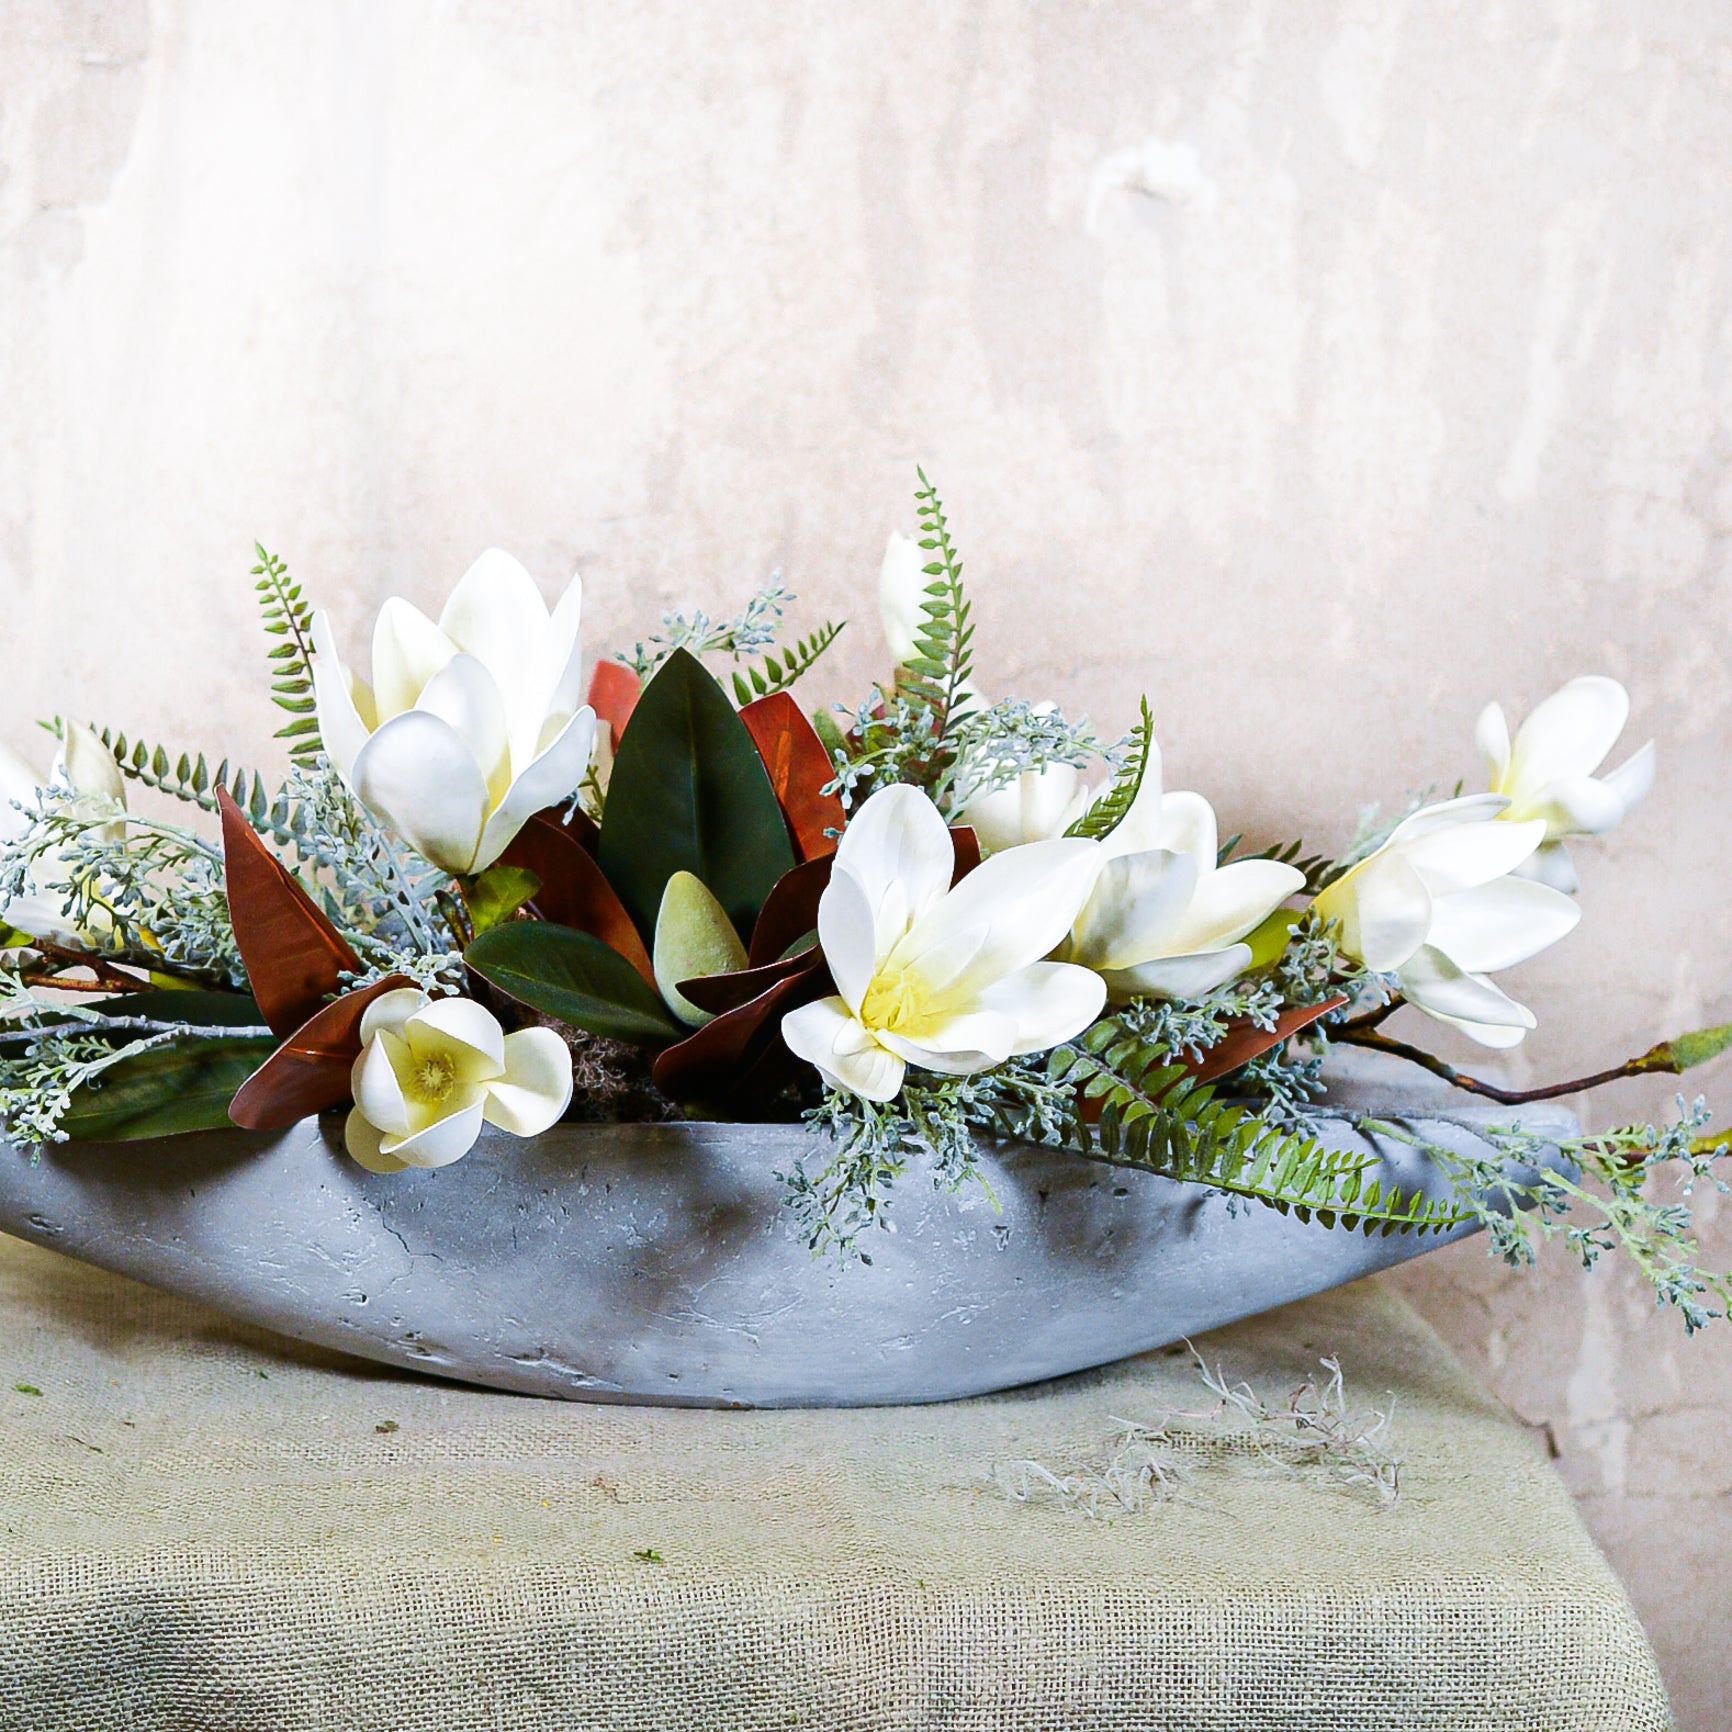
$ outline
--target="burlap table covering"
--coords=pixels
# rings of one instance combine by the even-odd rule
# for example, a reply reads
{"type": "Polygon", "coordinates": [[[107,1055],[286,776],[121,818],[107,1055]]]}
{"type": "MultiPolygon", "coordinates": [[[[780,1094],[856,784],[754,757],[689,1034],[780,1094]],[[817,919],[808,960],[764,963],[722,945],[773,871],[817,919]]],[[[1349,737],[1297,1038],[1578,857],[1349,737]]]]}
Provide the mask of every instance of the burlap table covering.
{"type": "Polygon", "coordinates": [[[1034,1460],[1061,1474],[1104,1458],[1119,1420],[1209,1406],[1187,1358],[1156,1354],[1027,1392],[942,1407],[849,1412],[724,1413],[567,1405],[449,1387],[299,1347],[15,1241],[0,1240],[0,1727],[417,1731],[741,1728],[1665,1728],[1670,1720],[1651,1654],[1630,1606],[1533,1441],[1475,1388],[1426,1327],[1392,1294],[1368,1282],[1208,1337],[1206,1356],[1279,1400],[1332,1352],[1357,1399],[1396,1397],[1403,1497],[1395,1509],[1205,1442],[1180,1498],[1093,1520],[1053,1496],[1016,1501],[1003,1491],[1008,1464],[1034,1460]]]}

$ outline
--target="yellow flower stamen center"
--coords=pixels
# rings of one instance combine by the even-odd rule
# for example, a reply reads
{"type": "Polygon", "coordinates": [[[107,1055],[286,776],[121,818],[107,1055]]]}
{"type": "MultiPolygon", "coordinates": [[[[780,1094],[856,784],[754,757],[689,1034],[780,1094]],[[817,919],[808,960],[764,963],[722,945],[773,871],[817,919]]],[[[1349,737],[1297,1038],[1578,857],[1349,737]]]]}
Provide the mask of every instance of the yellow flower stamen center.
{"type": "Polygon", "coordinates": [[[915,1038],[931,1019],[932,1012],[927,985],[914,969],[904,967],[881,971],[874,976],[862,1000],[859,1020],[868,1028],[915,1038]]]}
{"type": "Polygon", "coordinates": [[[422,1100],[431,1103],[441,1102],[450,1094],[455,1082],[455,1068],[449,1058],[442,1055],[429,1055],[418,1060],[414,1075],[413,1087],[422,1100]]]}

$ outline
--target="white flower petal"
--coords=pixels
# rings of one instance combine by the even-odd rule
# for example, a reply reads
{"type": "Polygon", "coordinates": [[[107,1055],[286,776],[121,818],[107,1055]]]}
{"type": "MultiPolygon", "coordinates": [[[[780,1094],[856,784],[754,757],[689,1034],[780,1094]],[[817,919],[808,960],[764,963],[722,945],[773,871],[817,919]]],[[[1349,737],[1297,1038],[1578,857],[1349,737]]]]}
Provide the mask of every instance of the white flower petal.
{"type": "Polygon", "coordinates": [[[898,784],[882,789],[868,799],[846,825],[835,856],[835,867],[847,870],[858,883],[873,914],[874,956],[885,957],[910,927],[946,895],[954,871],[955,853],[945,821],[927,795],[912,786],[898,784]]]}
{"type": "Polygon", "coordinates": [[[381,994],[370,1001],[364,1009],[358,1035],[364,1045],[381,1032],[387,1030],[401,1038],[405,1024],[428,1002],[428,995],[417,987],[403,987],[381,994]]]}
{"type": "Polygon", "coordinates": [[[352,1067],[351,1086],[357,1110],[381,1132],[398,1137],[408,1135],[410,1128],[410,1113],[399,1076],[399,1067],[411,1066],[414,1060],[402,1038],[389,1030],[382,1030],[368,1040],[352,1067]]]}
{"type": "Polygon", "coordinates": [[[1507,874],[1531,855],[1546,837],[1543,821],[1463,822],[1405,838],[1399,852],[1434,897],[1456,893],[1507,874]]]}
{"type": "Polygon", "coordinates": [[[1037,770],[1022,771],[1009,785],[972,800],[959,815],[959,822],[974,827],[984,855],[1034,841],[1062,836],[1071,824],[1086,809],[1089,797],[1076,766],[1055,762],[1037,770]]]}
{"type": "Polygon", "coordinates": [[[1237,977],[1249,966],[1253,956],[1250,946],[1242,943],[1207,953],[1156,958],[1132,968],[1108,971],[1103,976],[1110,1001],[1118,1005],[1138,997],[1190,1000],[1200,998],[1237,977]]]}
{"type": "Polygon", "coordinates": [[[517,776],[485,823],[472,870],[480,872],[494,863],[531,816],[542,810],[565,803],[575,795],[583,783],[594,747],[596,724],[595,711],[585,704],[576,712],[550,745],[517,776]]]}
{"type": "Polygon", "coordinates": [[[1591,774],[1608,754],[1628,719],[1629,695],[1619,682],[1602,676],[1586,676],[1572,680],[1536,706],[1519,728],[1513,743],[1506,786],[1513,791],[1525,792],[1568,777],[1591,774]]]}
{"type": "Polygon", "coordinates": [[[1618,793],[1606,782],[1583,774],[1549,783],[1513,804],[1505,820],[1537,820],[1546,824],[1545,840],[1557,841],[1570,836],[1599,834],[1614,827],[1624,815],[1625,805],[1618,793]]]}
{"type": "Polygon", "coordinates": [[[380,1131],[367,1120],[358,1107],[351,1110],[345,1122],[345,1146],[350,1156],[365,1169],[378,1174],[394,1174],[406,1170],[408,1164],[382,1152],[380,1131]]]}
{"type": "Polygon", "coordinates": [[[375,621],[372,655],[373,691],[377,726],[412,708],[429,680],[458,650],[445,633],[416,608],[398,596],[385,601],[375,621]]]}
{"type": "Polygon", "coordinates": [[[504,700],[491,672],[476,657],[460,652],[438,671],[424,688],[414,708],[445,720],[461,736],[487,780],[490,803],[498,804],[511,784],[512,759],[504,700]]]}
{"type": "Polygon", "coordinates": [[[425,1168],[439,1168],[453,1163],[468,1153],[479,1136],[483,1122],[483,1102],[479,1099],[446,1116],[435,1120],[412,1136],[400,1139],[388,1135],[381,1140],[381,1150],[409,1166],[425,1168]]]}
{"type": "Polygon", "coordinates": [[[1200,879],[1215,870],[1218,856],[1218,828],[1215,814],[1209,802],[1202,795],[1188,791],[1176,791],[1164,795],[1155,845],[1176,852],[1190,855],[1196,863],[1200,879]]]}
{"type": "Polygon", "coordinates": [[[534,580],[518,560],[499,548],[488,549],[473,563],[452,592],[440,616],[440,628],[462,650],[478,658],[492,674],[505,700],[514,766],[520,769],[534,758],[555,680],[566,671],[564,653],[554,667],[555,644],[549,612],[534,580]]]}
{"type": "Polygon", "coordinates": [[[1445,955],[1461,970],[1481,975],[1516,966],[1567,935],[1580,922],[1581,908],[1571,897],[1541,883],[1508,876],[1475,889],[1436,899],[1427,945],[1445,955]]]}
{"type": "Polygon", "coordinates": [[[1171,950],[1169,939],[1189,905],[1197,884],[1196,862],[1188,855],[1153,849],[1107,858],[1072,931],[1069,960],[1099,970],[1126,968],[1171,950]]]}
{"type": "Polygon", "coordinates": [[[875,1032],[878,1043],[908,1062],[942,1074],[965,1075],[1003,1063],[1016,1047],[1017,1026],[1009,1016],[973,1010],[948,1018],[944,1023],[924,1032],[920,1038],[883,1030],[875,1032]]]}
{"type": "Polygon", "coordinates": [[[1475,731],[1476,744],[1487,762],[1493,789],[1500,789],[1509,765],[1511,744],[1506,716],[1500,704],[1494,701],[1487,704],[1479,716],[1475,731]]]}
{"type": "Polygon", "coordinates": [[[1626,816],[1646,797],[1653,784],[1656,767],[1656,751],[1654,742],[1650,740],[1614,771],[1608,773],[1602,780],[1620,799],[1626,816]]]}
{"type": "Polygon", "coordinates": [[[1098,844],[1081,838],[1063,838],[1009,849],[984,861],[917,922],[887,960],[890,965],[917,968],[937,991],[966,995],[976,993],[1002,977],[1046,956],[1064,939],[1091,890],[1102,862],[1098,844]],[[949,960],[943,968],[936,966],[941,955],[949,960]]]}
{"type": "Polygon", "coordinates": [[[73,723],[67,726],[59,758],[65,767],[72,787],[79,793],[108,800],[124,810],[126,803],[125,785],[117,762],[111,751],[88,725],[73,723]]]}
{"type": "Polygon", "coordinates": [[[879,1046],[850,1014],[842,998],[827,997],[786,1014],[780,1029],[785,1043],[796,1056],[814,1065],[829,1085],[879,1102],[892,1100],[901,1088],[905,1067],[903,1059],[879,1046]]]}
{"type": "Polygon", "coordinates": [[[536,1027],[517,1031],[504,1038],[503,1052],[505,1076],[489,1084],[483,1114],[488,1122],[517,1136],[537,1136],[559,1121],[569,1104],[574,1087],[571,1053],[564,1040],[551,1028],[536,1027]]]}
{"type": "Polygon", "coordinates": [[[316,611],[312,623],[313,656],[312,667],[317,717],[322,744],[334,765],[346,779],[351,777],[353,762],[371,731],[372,719],[364,714],[352,677],[339,658],[327,614],[316,611]]]}
{"type": "Polygon", "coordinates": [[[977,1002],[983,1009],[1008,1017],[1015,1027],[1011,1056],[1045,1051],[1079,1034],[1097,1019],[1105,1005],[1106,987],[1100,975],[1089,968],[1044,961],[1002,978],[980,994],[977,1002]]]}
{"type": "Polygon", "coordinates": [[[1423,881],[1399,849],[1387,845],[1320,893],[1312,906],[1321,919],[1337,927],[1341,948],[1378,973],[1399,967],[1423,942],[1432,918],[1432,899],[1423,881]]]}
{"type": "Polygon", "coordinates": [[[550,662],[553,678],[546,700],[547,716],[561,724],[582,706],[584,694],[581,635],[583,588],[581,577],[575,572],[552,612],[550,627],[550,662]]]}
{"type": "Polygon", "coordinates": [[[505,1074],[505,1036],[497,1019],[483,1006],[471,998],[448,996],[429,1000],[405,1025],[403,1037],[417,1053],[430,1049],[424,1037],[431,1032],[442,1046],[454,1044],[473,1054],[480,1067],[475,1074],[489,1079],[505,1074]]]}
{"type": "Polygon", "coordinates": [[[1509,797],[1502,793],[1489,792],[1481,794],[1461,796],[1421,807],[1400,822],[1391,833],[1384,846],[1388,847],[1407,843],[1435,832],[1453,829],[1465,823],[1492,819],[1504,812],[1510,805],[1509,797]]]}
{"type": "Polygon", "coordinates": [[[1162,846],[1159,841],[1164,794],[1162,758],[1158,744],[1151,740],[1148,759],[1142,779],[1129,809],[1119,823],[1102,841],[1103,850],[1109,859],[1162,846]]]}
{"type": "Polygon", "coordinates": [[[1550,842],[1544,844],[1527,860],[1513,870],[1512,876],[1546,885],[1559,892],[1573,894],[1579,889],[1579,878],[1567,847],[1561,842],[1550,842]]]}
{"type": "Polygon", "coordinates": [[[1455,1024],[1478,1039],[1476,1028],[1529,1030],[1536,1026],[1533,1014],[1482,975],[1459,969],[1448,957],[1432,947],[1424,946],[1399,970],[1398,977],[1409,1002],[1426,1013],[1455,1024]]]}
{"type": "Polygon", "coordinates": [[[843,866],[835,865],[819,903],[817,922],[818,939],[840,995],[852,1015],[857,1013],[877,964],[873,910],[866,893],[854,875],[843,866]]]}
{"type": "Polygon", "coordinates": [[[1304,887],[1304,873],[1278,861],[1247,859],[1204,874],[1166,949],[1174,953],[1206,951],[1239,941],[1259,925],[1279,905],[1304,887]]]}
{"type": "Polygon", "coordinates": [[[879,600],[881,623],[893,663],[904,666],[918,654],[917,635],[924,623],[923,591],[931,580],[925,573],[926,556],[913,539],[894,531],[888,537],[879,577],[879,600]]]}
{"type": "Polygon", "coordinates": [[[426,859],[449,873],[461,874],[480,869],[476,858],[491,802],[481,769],[463,738],[443,719],[413,708],[393,717],[368,739],[355,760],[352,784],[363,802],[386,819],[426,859]]]}

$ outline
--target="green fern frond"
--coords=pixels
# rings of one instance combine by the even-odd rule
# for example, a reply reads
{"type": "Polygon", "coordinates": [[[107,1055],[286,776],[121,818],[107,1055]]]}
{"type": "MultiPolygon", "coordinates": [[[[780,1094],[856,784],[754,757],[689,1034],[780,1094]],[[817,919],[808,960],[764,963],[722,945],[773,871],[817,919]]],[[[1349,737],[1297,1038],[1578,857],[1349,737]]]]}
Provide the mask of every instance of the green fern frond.
{"type": "Polygon", "coordinates": [[[944,743],[972,670],[971,649],[973,630],[970,605],[962,588],[962,565],[954,550],[940,498],[921,468],[916,470],[920,485],[915,496],[920,529],[918,545],[935,557],[922,568],[934,581],[926,587],[922,604],[923,623],[916,635],[916,652],[906,665],[907,674],[932,710],[932,733],[937,744],[944,743]]]}
{"type": "Polygon", "coordinates": [[[122,732],[104,726],[97,735],[113,755],[124,778],[207,812],[217,811],[217,787],[225,787],[258,828],[274,835],[278,827],[271,823],[272,811],[282,802],[272,795],[258,771],[232,767],[226,758],[212,771],[203,753],[194,758],[183,752],[174,759],[162,745],[153,746],[142,740],[132,741],[122,732]]]}
{"type": "Polygon", "coordinates": [[[1124,1036],[1118,1025],[1105,1021],[1073,1044],[1055,1049],[1047,1061],[1050,1081],[1078,1089],[1083,1100],[1099,1102],[1099,1121],[1088,1125],[1079,1114],[1073,1128],[1078,1152],[1106,1163],[1145,1170],[1244,1197],[1326,1227],[1340,1224],[1369,1234],[1442,1230],[1469,1218],[1461,1207],[1416,1191],[1405,1192],[1375,1177],[1373,1158],[1326,1148],[1313,1138],[1272,1125],[1250,1108],[1218,1099],[1212,1085],[1196,1083],[1164,1048],[1124,1036]]]}
{"type": "Polygon", "coordinates": [[[1109,786],[1067,830],[1067,836],[1100,840],[1111,834],[1125,818],[1140,792],[1153,754],[1154,742],[1152,714],[1146,697],[1140,701],[1140,717],[1132,733],[1126,761],[1109,786]]]}
{"type": "Polygon", "coordinates": [[[252,568],[265,632],[286,640],[269,651],[272,702],[296,718],[278,731],[275,737],[288,740],[291,759],[304,766],[310,766],[323,750],[318,728],[311,664],[312,612],[283,562],[255,541],[258,563],[252,568]]]}
{"type": "Polygon", "coordinates": [[[736,700],[742,707],[755,700],[786,690],[802,677],[837,638],[845,622],[826,622],[819,630],[783,649],[766,655],[761,665],[735,671],[732,677],[736,700]]]}

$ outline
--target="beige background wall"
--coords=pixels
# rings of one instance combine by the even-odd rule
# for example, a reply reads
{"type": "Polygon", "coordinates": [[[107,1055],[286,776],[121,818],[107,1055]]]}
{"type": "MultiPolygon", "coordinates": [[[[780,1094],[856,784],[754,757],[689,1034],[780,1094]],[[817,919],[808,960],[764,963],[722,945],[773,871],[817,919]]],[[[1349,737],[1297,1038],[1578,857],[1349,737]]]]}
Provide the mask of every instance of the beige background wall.
{"type": "MultiPolygon", "coordinates": [[[[270,761],[247,564],[254,535],[285,554],[356,645],[378,599],[396,589],[429,605],[489,541],[514,549],[550,588],[581,565],[598,649],[645,632],[665,605],[732,606],[775,566],[801,595],[800,622],[856,615],[822,690],[852,694],[876,665],[870,589],[886,529],[906,523],[915,460],[945,488],[974,579],[984,683],[1082,708],[1116,731],[1150,692],[1175,781],[1204,788],[1233,828],[1339,844],[1362,800],[1477,775],[1470,730],[1487,696],[1520,709],[1576,671],[1608,670],[1632,688],[1632,738],[1662,740],[1660,785],[1627,830],[1584,856],[1584,926],[1520,978],[1543,1020],[1522,1061],[1538,1076],[1601,1063],[1675,1026],[1732,1015],[1732,920],[1725,898],[1732,731],[1732,15],[1711,0],[1288,0],[1283,4],[776,4],[523,0],[2,0],[0,14],[0,730],[16,743],[55,710],[270,761]]],[[[1503,1274],[1470,1245],[1418,1265],[1402,1283],[1519,1414],[1551,1435],[1587,1518],[1631,1583],[1690,1728],[1719,1727],[1732,1676],[1721,1616],[1732,1565],[1732,1331],[1688,1343],[1625,1274],[1503,1274]]],[[[1595,1119],[1661,1104],[1665,1089],[1591,1100],[1595,1119]]],[[[1732,1260],[1731,1209],[1709,1231],[1720,1260],[1732,1260]]]]}

